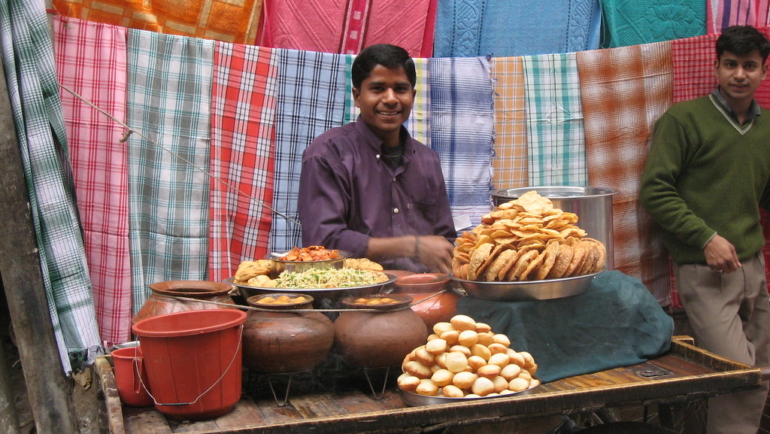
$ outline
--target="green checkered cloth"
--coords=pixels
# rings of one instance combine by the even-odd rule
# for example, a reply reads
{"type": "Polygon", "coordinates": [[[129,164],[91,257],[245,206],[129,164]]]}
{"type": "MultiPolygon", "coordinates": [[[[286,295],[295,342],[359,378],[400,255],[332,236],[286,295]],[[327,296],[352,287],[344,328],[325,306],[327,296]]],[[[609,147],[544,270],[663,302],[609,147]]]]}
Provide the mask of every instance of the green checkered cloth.
{"type": "Polygon", "coordinates": [[[30,201],[30,208],[36,234],[45,289],[54,330],[64,371],[68,373],[90,363],[102,352],[90,280],[77,208],[72,170],[69,164],[66,136],[50,31],[43,3],[20,0],[0,1],[0,40],[3,62],[30,201]]]}
{"type": "Polygon", "coordinates": [[[128,29],[128,71],[127,124],[140,129],[148,140],[133,134],[128,142],[130,225],[132,274],[133,314],[137,313],[150,294],[149,283],[173,280],[207,280],[209,213],[209,176],[198,168],[208,171],[210,160],[210,115],[214,41],[128,29]]]}

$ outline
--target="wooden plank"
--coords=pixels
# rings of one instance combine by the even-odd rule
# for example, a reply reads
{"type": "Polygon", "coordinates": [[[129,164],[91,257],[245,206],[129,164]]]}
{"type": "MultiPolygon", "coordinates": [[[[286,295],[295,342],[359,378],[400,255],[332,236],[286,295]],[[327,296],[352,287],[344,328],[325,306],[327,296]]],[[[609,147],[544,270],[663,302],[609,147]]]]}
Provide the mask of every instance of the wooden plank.
{"type": "Polygon", "coordinates": [[[144,407],[140,408],[124,407],[123,410],[126,434],[170,434],[172,431],[165,417],[153,407],[144,407]]]}
{"type": "Polygon", "coordinates": [[[251,398],[244,396],[236,405],[231,412],[216,419],[216,425],[220,428],[237,428],[255,425],[264,425],[268,423],[257,406],[251,398]]]}
{"type": "Polygon", "coordinates": [[[94,368],[98,378],[104,398],[106,410],[108,428],[111,434],[125,434],[122,407],[111,365],[106,357],[100,356],[95,359],[94,368]]]}
{"type": "Polygon", "coordinates": [[[343,407],[338,404],[330,394],[322,393],[321,394],[303,395],[291,398],[290,403],[303,419],[308,419],[334,416],[345,415],[349,414],[343,407]]]}
{"type": "Polygon", "coordinates": [[[263,417],[267,424],[279,424],[289,422],[295,420],[302,419],[301,415],[292,407],[288,405],[281,407],[272,399],[263,399],[255,402],[263,417]]]}
{"type": "Polygon", "coordinates": [[[173,433],[197,433],[209,431],[215,431],[219,428],[214,420],[204,420],[202,421],[186,421],[179,423],[173,423],[173,422],[169,424],[171,428],[173,433]]]}

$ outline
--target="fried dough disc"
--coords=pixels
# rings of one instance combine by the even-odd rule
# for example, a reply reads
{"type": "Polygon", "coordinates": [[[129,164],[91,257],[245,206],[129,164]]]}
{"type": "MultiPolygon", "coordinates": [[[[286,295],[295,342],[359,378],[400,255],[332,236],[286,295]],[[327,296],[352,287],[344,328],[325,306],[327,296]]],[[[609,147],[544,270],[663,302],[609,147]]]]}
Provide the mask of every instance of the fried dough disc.
{"type": "Polygon", "coordinates": [[[604,245],[601,241],[591,238],[584,238],[584,241],[592,242],[596,245],[599,254],[599,258],[596,262],[593,269],[588,272],[593,273],[600,272],[604,267],[606,260],[606,249],[604,245]]]}
{"type": "Polygon", "coordinates": [[[520,253],[520,252],[514,249],[508,250],[512,252],[507,259],[507,263],[500,269],[497,276],[497,280],[504,281],[506,280],[508,274],[511,269],[515,264],[520,253]]]}
{"type": "Polygon", "coordinates": [[[484,263],[490,254],[494,245],[491,243],[483,243],[476,248],[471,255],[468,270],[468,280],[476,280],[477,276],[477,271],[484,263]]]}
{"type": "Polygon", "coordinates": [[[573,256],[569,266],[563,275],[563,277],[569,277],[575,275],[577,269],[579,271],[582,266],[585,259],[586,253],[585,245],[579,242],[573,245],[573,256]]]}
{"type": "Polygon", "coordinates": [[[544,252],[540,253],[530,261],[525,270],[518,276],[518,280],[524,281],[531,280],[530,278],[534,272],[534,270],[540,266],[545,258],[544,252]]]}
{"type": "Polygon", "coordinates": [[[498,276],[501,270],[510,264],[512,258],[517,254],[516,250],[507,249],[499,253],[497,257],[487,269],[485,272],[484,281],[494,281],[499,279],[498,276]]]}
{"type": "Polygon", "coordinates": [[[546,279],[551,279],[560,278],[564,275],[570,264],[573,254],[573,247],[565,243],[560,245],[559,253],[553,266],[546,277],[546,279]]]}
{"type": "Polygon", "coordinates": [[[507,280],[512,281],[518,280],[518,276],[524,271],[525,271],[530,261],[539,255],[539,252],[536,250],[530,250],[523,253],[520,253],[517,259],[516,263],[510,270],[507,276],[507,280]]]}
{"type": "Polygon", "coordinates": [[[482,264],[476,271],[476,275],[479,280],[485,275],[486,271],[489,267],[494,261],[504,248],[504,245],[495,245],[489,255],[482,264]]]}
{"type": "Polygon", "coordinates": [[[584,275],[590,273],[594,268],[599,259],[599,255],[598,246],[594,243],[587,241],[583,241],[581,244],[586,246],[586,258],[581,268],[577,271],[577,275],[584,275]]]}
{"type": "Polygon", "coordinates": [[[550,241],[547,245],[542,255],[544,258],[540,266],[538,267],[533,276],[533,280],[541,280],[545,279],[548,274],[555,263],[555,261],[559,253],[561,244],[556,241],[550,241]]]}

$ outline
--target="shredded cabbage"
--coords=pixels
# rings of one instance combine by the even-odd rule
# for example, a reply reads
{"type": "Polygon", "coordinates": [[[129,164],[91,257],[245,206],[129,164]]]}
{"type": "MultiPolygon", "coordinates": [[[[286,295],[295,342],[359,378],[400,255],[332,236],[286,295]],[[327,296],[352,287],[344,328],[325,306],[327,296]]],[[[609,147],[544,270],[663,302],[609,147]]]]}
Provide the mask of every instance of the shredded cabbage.
{"type": "Polygon", "coordinates": [[[326,288],[334,288],[368,286],[387,280],[387,276],[381,273],[365,270],[360,270],[349,268],[335,269],[330,268],[326,269],[310,269],[303,272],[283,272],[276,280],[276,288],[292,288],[303,289],[326,288]]]}

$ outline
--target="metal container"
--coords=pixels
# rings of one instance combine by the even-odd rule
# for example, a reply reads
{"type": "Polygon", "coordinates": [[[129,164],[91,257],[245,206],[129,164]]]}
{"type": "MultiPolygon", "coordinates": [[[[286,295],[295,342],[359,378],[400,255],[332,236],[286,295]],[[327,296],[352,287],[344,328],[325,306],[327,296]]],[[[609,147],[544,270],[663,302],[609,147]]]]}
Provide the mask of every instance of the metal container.
{"type": "Polygon", "coordinates": [[[577,215],[579,219],[576,225],[585,231],[589,237],[596,239],[604,243],[607,252],[606,259],[606,270],[614,270],[613,218],[612,211],[613,196],[619,192],[609,188],[570,186],[533,186],[529,187],[495,190],[490,193],[494,206],[516,199],[525,193],[534,190],[539,194],[550,199],[554,206],[566,212],[571,212],[577,215]]]}
{"type": "Polygon", "coordinates": [[[585,275],[554,279],[534,281],[491,282],[462,280],[455,278],[469,296],[482,299],[500,301],[523,301],[544,300],[568,297],[581,294],[585,292],[593,279],[598,273],[594,273],[585,275]]]}

